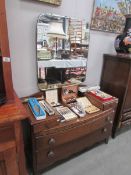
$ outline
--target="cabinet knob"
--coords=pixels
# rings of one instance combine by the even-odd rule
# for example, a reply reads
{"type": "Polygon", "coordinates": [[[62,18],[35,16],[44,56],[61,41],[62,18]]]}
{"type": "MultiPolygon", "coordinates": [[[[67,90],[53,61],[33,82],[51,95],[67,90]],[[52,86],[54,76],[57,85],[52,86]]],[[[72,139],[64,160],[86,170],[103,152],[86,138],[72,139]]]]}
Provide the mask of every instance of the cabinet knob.
{"type": "Polygon", "coordinates": [[[109,115],[107,118],[107,121],[110,121],[111,119],[111,117],[109,115]]]}
{"type": "Polygon", "coordinates": [[[107,118],[107,120],[111,125],[113,123],[112,119],[109,115],[107,118]]]}
{"type": "Polygon", "coordinates": [[[54,138],[51,138],[48,143],[50,144],[48,145],[54,145],[56,142],[54,138]]]}
{"type": "Polygon", "coordinates": [[[48,154],[48,158],[53,158],[55,155],[56,154],[52,151],[51,150],[48,154]]]}
{"type": "Polygon", "coordinates": [[[104,128],[103,131],[105,134],[107,132],[107,128],[104,128]]]}
{"type": "Polygon", "coordinates": [[[113,122],[112,120],[109,121],[111,125],[113,122]]]}

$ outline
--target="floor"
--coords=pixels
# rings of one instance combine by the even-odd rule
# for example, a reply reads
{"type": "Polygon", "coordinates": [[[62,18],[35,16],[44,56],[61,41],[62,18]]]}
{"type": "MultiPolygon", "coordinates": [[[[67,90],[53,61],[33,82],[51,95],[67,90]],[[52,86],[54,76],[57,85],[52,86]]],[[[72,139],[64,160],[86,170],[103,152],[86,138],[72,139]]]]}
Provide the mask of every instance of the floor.
{"type": "Polygon", "coordinates": [[[76,156],[69,160],[43,173],[42,175],[131,175],[131,130],[129,130],[119,135],[114,139],[110,139],[108,144],[104,144],[104,143],[96,147],[77,156],[76,156]]]}

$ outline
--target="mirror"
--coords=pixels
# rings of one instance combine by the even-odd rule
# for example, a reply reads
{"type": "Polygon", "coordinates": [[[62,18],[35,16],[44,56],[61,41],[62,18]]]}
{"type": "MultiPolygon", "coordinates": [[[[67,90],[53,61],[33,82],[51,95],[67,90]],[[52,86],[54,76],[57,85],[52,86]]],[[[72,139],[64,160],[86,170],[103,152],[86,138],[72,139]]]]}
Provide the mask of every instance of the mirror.
{"type": "Polygon", "coordinates": [[[42,90],[56,88],[62,87],[60,86],[65,85],[76,83],[80,83],[84,81],[86,77],[87,59],[88,55],[89,43],[89,26],[87,21],[85,20],[76,19],[65,16],[62,16],[54,14],[40,14],[37,21],[37,57],[38,79],[38,87],[42,90]]]}

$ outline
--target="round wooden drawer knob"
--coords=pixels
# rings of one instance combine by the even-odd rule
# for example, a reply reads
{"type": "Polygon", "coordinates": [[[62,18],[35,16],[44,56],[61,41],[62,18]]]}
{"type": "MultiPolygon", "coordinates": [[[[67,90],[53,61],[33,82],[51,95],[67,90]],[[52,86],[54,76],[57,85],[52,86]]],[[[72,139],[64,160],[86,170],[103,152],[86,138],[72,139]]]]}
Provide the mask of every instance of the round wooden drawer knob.
{"type": "Polygon", "coordinates": [[[107,120],[111,125],[113,122],[111,119],[111,116],[110,118],[108,115],[107,120]]]}
{"type": "Polygon", "coordinates": [[[105,134],[107,132],[107,128],[104,128],[103,131],[105,134]]]}
{"type": "Polygon", "coordinates": [[[51,138],[48,143],[50,144],[48,145],[54,145],[56,142],[54,138],[51,138]]]}
{"type": "Polygon", "coordinates": [[[48,158],[53,158],[55,155],[56,154],[52,151],[51,150],[48,154],[48,158]]]}
{"type": "Polygon", "coordinates": [[[112,122],[114,121],[110,120],[110,124],[114,123],[112,122]]]}

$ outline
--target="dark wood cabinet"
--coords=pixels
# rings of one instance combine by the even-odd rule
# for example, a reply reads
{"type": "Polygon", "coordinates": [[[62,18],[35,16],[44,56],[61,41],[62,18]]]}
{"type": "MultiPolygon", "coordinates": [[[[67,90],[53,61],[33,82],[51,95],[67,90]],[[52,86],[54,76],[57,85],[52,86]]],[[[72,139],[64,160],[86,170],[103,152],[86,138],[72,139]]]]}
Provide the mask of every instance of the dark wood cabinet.
{"type": "Polygon", "coordinates": [[[131,126],[131,56],[129,55],[122,54],[114,55],[104,54],[104,59],[100,85],[102,90],[118,98],[119,100],[118,106],[116,114],[114,121],[112,135],[114,138],[116,134],[127,126],[131,126]]]}
{"type": "MultiPolygon", "coordinates": [[[[25,105],[29,115],[30,115],[28,125],[29,123],[28,129],[30,128],[29,140],[31,138],[29,146],[30,154],[28,151],[27,153],[32,161],[33,171],[35,175],[42,173],[46,169],[64,159],[68,158],[72,155],[88,148],[99,142],[103,141],[108,142],[108,139],[111,134],[112,129],[112,125],[118,100],[116,98],[112,98],[114,99],[108,102],[102,102],[98,100],[95,103],[101,110],[93,114],[89,114],[84,117],[75,119],[70,121],[66,121],[61,123],[59,120],[59,116],[56,115],[52,116],[48,116],[43,120],[36,120],[32,114],[28,105],[25,105]]],[[[91,97],[89,97],[93,104],[94,99],[91,97]]]]}

